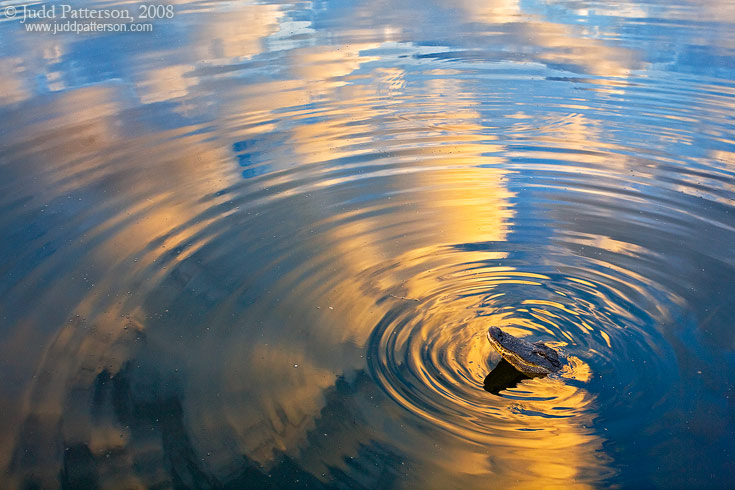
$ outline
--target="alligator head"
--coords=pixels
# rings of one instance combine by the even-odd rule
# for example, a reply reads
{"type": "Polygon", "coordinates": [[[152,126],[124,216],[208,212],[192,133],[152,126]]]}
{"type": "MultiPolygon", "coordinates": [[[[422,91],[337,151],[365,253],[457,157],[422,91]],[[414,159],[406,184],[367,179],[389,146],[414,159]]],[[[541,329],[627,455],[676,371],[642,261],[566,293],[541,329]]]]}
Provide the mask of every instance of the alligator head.
{"type": "Polygon", "coordinates": [[[489,342],[515,369],[528,376],[542,376],[561,370],[561,364],[557,351],[540,342],[531,343],[504,332],[499,328],[494,326],[489,328],[487,336],[489,342]]]}

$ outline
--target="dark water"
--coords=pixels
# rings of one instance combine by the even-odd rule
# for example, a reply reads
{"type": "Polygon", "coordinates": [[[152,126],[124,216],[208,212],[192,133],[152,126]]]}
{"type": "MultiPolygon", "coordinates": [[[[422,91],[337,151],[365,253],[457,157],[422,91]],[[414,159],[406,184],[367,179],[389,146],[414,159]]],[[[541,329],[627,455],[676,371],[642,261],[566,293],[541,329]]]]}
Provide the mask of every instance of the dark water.
{"type": "MultiPolygon", "coordinates": [[[[153,32],[58,34],[28,32],[19,19],[0,18],[0,462],[2,488],[584,488],[593,487],[724,488],[735,482],[735,4],[731,0],[658,2],[518,1],[324,1],[290,3],[176,2],[173,18],[155,20],[153,32]],[[500,359],[484,338],[490,325],[555,346],[567,357],[561,375],[525,380],[495,395],[483,390],[483,381],[500,359]]],[[[73,6],[137,11],[139,5],[112,1],[73,6]]]]}

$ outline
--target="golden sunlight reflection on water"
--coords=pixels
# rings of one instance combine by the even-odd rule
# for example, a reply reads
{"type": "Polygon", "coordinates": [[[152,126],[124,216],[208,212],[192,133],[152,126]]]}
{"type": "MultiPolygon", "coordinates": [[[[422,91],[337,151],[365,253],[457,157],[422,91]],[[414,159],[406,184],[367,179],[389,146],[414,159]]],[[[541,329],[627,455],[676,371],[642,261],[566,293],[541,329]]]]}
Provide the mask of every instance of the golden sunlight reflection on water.
{"type": "MultiPolygon", "coordinates": [[[[670,407],[674,383],[705,358],[689,330],[671,327],[704,318],[720,334],[719,306],[696,310],[710,296],[705,285],[725,282],[733,265],[726,246],[733,237],[732,91],[715,77],[669,76],[612,25],[594,26],[595,15],[634,18],[651,14],[648,5],[627,4],[618,14],[553,2],[486,2],[463,0],[449,10],[439,1],[424,9],[409,5],[389,11],[370,2],[301,10],[295,5],[178,2],[180,16],[157,32],[157,42],[132,49],[124,39],[25,37],[6,21],[0,31],[29,54],[1,58],[7,69],[0,76],[2,217],[3,253],[0,419],[0,483],[10,486],[73,487],[77,474],[101,488],[183,487],[382,488],[590,488],[614,482],[630,465],[615,447],[636,439],[642,426],[663,435],[654,407],[670,407]],[[482,382],[501,359],[484,337],[490,325],[558,348],[565,359],[562,373],[522,381],[493,395],[482,382]],[[118,65],[99,61],[90,44],[126,53],[118,65]]],[[[700,430],[719,444],[726,440],[728,408],[702,396],[721,429],[700,430]]],[[[656,16],[684,20],[685,3],[656,16]]],[[[681,448],[698,437],[682,429],[681,448]]],[[[649,475],[630,484],[662,482],[649,475]]]]}

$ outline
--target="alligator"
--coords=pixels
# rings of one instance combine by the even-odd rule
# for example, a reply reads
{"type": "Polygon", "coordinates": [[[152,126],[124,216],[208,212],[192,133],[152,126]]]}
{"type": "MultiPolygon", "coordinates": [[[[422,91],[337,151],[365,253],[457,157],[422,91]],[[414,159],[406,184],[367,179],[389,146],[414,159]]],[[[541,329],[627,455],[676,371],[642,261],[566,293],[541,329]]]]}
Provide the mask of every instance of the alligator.
{"type": "Polygon", "coordinates": [[[489,328],[487,335],[488,341],[501,355],[501,356],[517,370],[527,376],[532,377],[544,376],[559,371],[562,367],[557,351],[539,341],[532,343],[502,331],[500,328],[494,326],[489,328]]]}

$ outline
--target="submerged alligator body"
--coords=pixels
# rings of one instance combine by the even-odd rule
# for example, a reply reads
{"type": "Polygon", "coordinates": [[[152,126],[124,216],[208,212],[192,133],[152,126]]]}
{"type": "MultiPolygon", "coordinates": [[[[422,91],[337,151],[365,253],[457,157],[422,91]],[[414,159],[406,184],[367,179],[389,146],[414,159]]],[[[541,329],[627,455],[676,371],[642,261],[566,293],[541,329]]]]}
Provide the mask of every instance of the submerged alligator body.
{"type": "Polygon", "coordinates": [[[499,327],[489,327],[487,334],[488,342],[500,353],[503,358],[517,370],[527,376],[533,377],[544,376],[561,370],[561,364],[557,351],[541,342],[531,343],[504,332],[499,327]]]}

